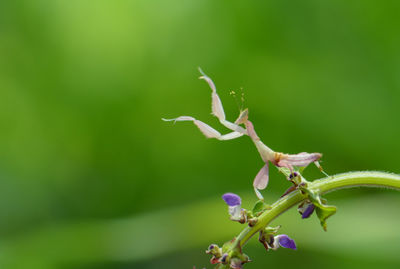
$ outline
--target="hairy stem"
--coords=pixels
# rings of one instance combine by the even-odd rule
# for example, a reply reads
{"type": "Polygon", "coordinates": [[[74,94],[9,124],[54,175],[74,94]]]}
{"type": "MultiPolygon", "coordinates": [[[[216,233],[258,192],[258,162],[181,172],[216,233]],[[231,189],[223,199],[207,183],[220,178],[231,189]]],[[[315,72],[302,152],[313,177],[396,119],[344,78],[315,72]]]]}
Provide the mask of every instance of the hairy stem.
{"type": "MultiPolygon", "coordinates": [[[[345,188],[362,187],[376,187],[400,190],[400,175],[381,172],[350,172],[328,177],[308,183],[308,189],[320,195],[337,190],[345,188]]],[[[259,217],[255,226],[251,227],[246,227],[236,238],[237,244],[241,247],[255,234],[265,227],[278,216],[308,197],[306,195],[301,193],[300,190],[296,190],[283,197],[273,204],[271,209],[266,211],[261,215],[259,217]]]]}

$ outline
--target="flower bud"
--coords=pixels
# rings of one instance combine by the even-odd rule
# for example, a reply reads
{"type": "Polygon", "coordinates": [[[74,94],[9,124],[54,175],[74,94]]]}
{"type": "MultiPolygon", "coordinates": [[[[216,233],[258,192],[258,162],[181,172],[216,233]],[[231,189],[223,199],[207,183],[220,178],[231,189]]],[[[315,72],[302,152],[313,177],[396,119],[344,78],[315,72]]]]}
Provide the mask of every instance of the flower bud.
{"type": "Polygon", "coordinates": [[[310,215],[314,212],[315,206],[314,204],[309,204],[307,208],[304,211],[302,215],[303,220],[304,219],[310,217],[310,215]]]}
{"type": "Polygon", "coordinates": [[[286,248],[290,248],[296,250],[297,248],[295,241],[288,236],[284,234],[280,234],[282,235],[275,236],[274,249],[276,249],[280,246],[286,248]]]}
{"type": "Polygon", "coordinates": [[[219,246],[215,244],[211,244],[206,251],[207,254],[210,254],[214,256],[218,259],[222,256],[222,252],[221,248],[217,247],[219,246]]]}
{"type": "Polygon", "coordinates": [[[308,218],[309,218],[314,211],[315,210],[315,206],[312,202],[311,204],[309,201],[303,203],[298,207],[298,211],[302,216],[303,219],[308,218]]]}

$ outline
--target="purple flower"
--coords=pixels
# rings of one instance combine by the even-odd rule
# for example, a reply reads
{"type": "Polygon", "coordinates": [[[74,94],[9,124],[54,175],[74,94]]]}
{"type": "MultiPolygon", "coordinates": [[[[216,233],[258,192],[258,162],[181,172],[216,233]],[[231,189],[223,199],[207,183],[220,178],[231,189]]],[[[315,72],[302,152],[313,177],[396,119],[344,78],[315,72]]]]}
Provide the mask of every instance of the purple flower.
{"type": "Polygon", "coordinates": [[[309,204],[302,214],[302,219],[304,219],[310,217],[310,215],[314,212],[315,206],[314,204],[309,204]]]}
{"type": "Polygon", "coordinates": [[[241,198],[237,195],[233,193],[227,193],[222,196],[223,199],[229,207],[229,214],[231,215],[231,219],[235,221],[237,221],[241,220],[242,216],[241,202],[241,198]]]}
{"type": "Polygon", "coordinates": [[[231,207],[241,205],[241,198],[237,195],[233,193],[225,193],[222,197],[222,198],[226,203],[227,205],[231,207]]]}
{"type": "MultiPolygon", "coordinates": [[[[275,237],[275,242],[280,243],[279,244],[279,245],[285,248],[290,248],[296,250],[297,248],[294,240],[292,239],[288,236],[284,234],[282,234],[275,237]]],[[[279,247],[276,243],[276,247],[279,247]]]]}

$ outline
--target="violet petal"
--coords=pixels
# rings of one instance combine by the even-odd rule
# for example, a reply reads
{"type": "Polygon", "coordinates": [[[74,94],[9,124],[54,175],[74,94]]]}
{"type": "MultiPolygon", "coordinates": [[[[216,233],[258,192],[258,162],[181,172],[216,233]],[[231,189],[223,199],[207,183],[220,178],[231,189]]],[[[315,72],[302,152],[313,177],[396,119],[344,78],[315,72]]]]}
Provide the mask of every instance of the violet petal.
{"type": "Polygon", "coordinates": [[[304,219],[310,217],[310,215],[314,212],[315,206],[314,204],[310,204],[310,206],[309,204],[305,210],[302,215],[302,219],[304,219]]]}
{"type": "Polygon", "coordinates": [[[237,195],[233,193],[225,193],[222,197],[222,198],[226,203],[229,206],[234,206],[241,205],[241,200],[240,196],[237,195]]]}
{"type": "Polygon", "coordinates": [[[278,239],[279,245],[285,248],[290,248],[296,250],[297,248],[294,240],[292,239],[288,236],[284,234],[280,235],[278,235],[276,239],[278,239]]]}

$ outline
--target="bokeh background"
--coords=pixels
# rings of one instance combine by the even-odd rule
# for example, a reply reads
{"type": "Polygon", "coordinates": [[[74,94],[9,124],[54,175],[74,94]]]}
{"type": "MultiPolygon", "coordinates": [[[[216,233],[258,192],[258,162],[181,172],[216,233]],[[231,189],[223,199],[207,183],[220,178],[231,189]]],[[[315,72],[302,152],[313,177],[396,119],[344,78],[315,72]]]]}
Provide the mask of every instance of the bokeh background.
{"type": "MultiPolygon", "coordinates": [[[[265,0],[261,1],[225,0],[37,1],[0,1],[0,268],[79,269],[110,268],[212,268],[204,251],[210,243],[223,244],[241,231],[242,225],[229,221],[226,207],[220,197],[224,192],[235,192],[243,197],[245,206],[251,206],[256,200],[251,187],[252,180],[263,164],[250,140],[246,137],[226,142],[205,139],[192,123],[163,123],[160,119],[190,114],[226,132],[210,114],[210,90],[205,82],[198,80],[198,65],[214,79],[229,119],[234,120],[241,105],[228,93],[232,90],[244,94],[246,107],[260,137],[272,148],[284,152],[323,152],[323,167],[330,174],[356,170],[378,170],[399,173],[400,57],[400,1],[391,0],[375,1],[265,0]]],[[[296,239],[298,250],[281,249],[267,253],[255,239],[244,250],[254,261],[245,268],[377,268],[397,268],[400,264],[400,194],[387,190],[355,189],[326,195],[330,203],[338,206],[338,213],[329,220],[327,233],[323,232],[316,217],[301,221],[295,208],[274,222],[283,226],[281,231],[296,239]]],[[[270,184],[264,195],[269,202],[275,201],[290,184],[272,168],[270,184]]],[[[309,180],[322,177],[318,170],[310,165],[305,174],[309,180]]]]}

